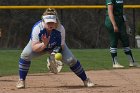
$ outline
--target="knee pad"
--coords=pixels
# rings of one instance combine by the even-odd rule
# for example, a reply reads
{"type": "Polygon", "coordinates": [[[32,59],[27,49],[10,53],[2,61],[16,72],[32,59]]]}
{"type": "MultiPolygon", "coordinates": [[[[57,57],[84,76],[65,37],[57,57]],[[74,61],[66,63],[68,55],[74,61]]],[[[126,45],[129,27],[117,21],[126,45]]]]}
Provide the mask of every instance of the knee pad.
{"type": "Polygon", "coordinates": [[[31,59],[31,58],[28,53],[23,53],[25,52],[21,53],[20,59],[21,58],[25,60],[28,61],[32,60],[31,59]]]}
{"type": "Polygon", "coordinates": [[[77,60],[77,59],[73,57],[68,57],[70,58],[67,58],[65,63],[71,67],[76,64],[77,60]]]}

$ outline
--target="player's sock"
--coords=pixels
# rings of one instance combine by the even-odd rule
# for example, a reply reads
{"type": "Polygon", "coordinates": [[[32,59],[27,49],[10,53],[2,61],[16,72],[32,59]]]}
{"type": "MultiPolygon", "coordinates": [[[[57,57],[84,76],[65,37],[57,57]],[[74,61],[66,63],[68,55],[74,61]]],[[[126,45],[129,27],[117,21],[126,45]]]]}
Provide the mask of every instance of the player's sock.
{"type": "Polygon", "coordinates": [[[80,78],[84,81],[88,78],[87,77],[84,70],[81,65],[79,61],[77,61],[77,63],[73,66],[69,68],[80,78]]]}
{"type": "Polygon", "coordinates": [[[117,60],[117,48],[111,48],[110,46],[110,51],[113,63],[114,64],[118,63],[117,60]]]}
{"type": "Polygon", "coordinates": [[[117,53],[111,53],[112,59],[113,64],[114,64],[118,63],[117,58],[117,53]]]}
{"type": "Polygon", "coordinates": [[[135,61],[132,54],[131,49],[129,47],[125,47],[124,50],[125,53],[128,57],[129,62],[130,62],[134,63],[135,61]]]}
{"type": "Polygon", "coordinates": [[[19,72],[20,78],[21,80],[25,80],[30,66],[30,64],[32,62],[28,61],[23,60],[25,59],[20,58],[19,63],[19,72]]]}

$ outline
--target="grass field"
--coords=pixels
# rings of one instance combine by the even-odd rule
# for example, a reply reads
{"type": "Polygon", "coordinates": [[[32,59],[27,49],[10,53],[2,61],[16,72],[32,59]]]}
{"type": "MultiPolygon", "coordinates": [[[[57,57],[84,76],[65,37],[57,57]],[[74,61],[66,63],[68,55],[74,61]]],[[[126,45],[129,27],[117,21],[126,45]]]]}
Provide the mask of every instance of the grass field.
{"type": "MultiPolygon", "coordinates": [[[[109,49],[72,49],[73,54],[80,60],[85,70],[99,70],[108,69],[112,69],[112,64],[111,57],[109,51],[109,49]]],[[[20,54],[23,51],[21,50],[0,50],[0,76],[10,75],[14,75],[18,74],[18,61],[20,54]]],[[[46,60],[48,55],[44,55],[40,57],[32,60],[31,68],[30,69],[29,73],[41,73],[48,72],[46,65],[46,60]]],[[[118,54],[119,62],[123,65],[124,65],[126,69],[130,67],[128,67],[128,62],[127,58],[124,53],[122,49],[118,49],[118,54]]],[[[140,63],[140,49],[133,49],[133,54],[137,62],[140,63]]],[[[64,65],[62,71],[70,71],[68,66],[64,65]]]]}

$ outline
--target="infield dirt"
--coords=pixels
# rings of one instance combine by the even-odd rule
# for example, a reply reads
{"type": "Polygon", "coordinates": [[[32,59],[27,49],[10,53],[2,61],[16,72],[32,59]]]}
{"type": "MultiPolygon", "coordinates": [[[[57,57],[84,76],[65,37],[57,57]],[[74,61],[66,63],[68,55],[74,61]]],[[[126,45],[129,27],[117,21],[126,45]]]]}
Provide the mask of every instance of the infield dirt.
{"type": "Polygon", "coordinates": [[[121,69],[109,70],[91,71],[86,71],[86,72],[88,76],[95,84],[95,86],[90,88],[85,88],[83,85],[83,83],[74,73],[70,72],[62,72],[56,75],[57,74],[48,73],[30,74],[27,77],[26,84],[26,88],[24,89],[18,89],[15,87],[18,80],[18,75],[14,76],[1,76],[0,79],[0,93],[140,93],[140,69],[132,68],[128,69],[121,69]]]}

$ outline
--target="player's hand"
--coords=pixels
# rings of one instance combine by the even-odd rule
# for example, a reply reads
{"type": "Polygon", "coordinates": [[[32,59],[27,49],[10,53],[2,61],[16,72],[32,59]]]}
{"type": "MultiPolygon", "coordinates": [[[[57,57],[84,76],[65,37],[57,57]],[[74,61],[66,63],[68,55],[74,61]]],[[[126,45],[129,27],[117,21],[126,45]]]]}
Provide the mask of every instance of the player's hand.
{"type": "Polygon", "coordinates": [[[118,28],[115,24],[115,26],[113,26],[114,30],[114,32],[119,32],[118,28]]]}
{"type": "Polygon", "coordinates": [[[41,36],[43,37],[41,38],[43,43],[44,43],[45,47],[49,42],[50,38],[50,36],[47,38],[46,34],[41,36]]]}

